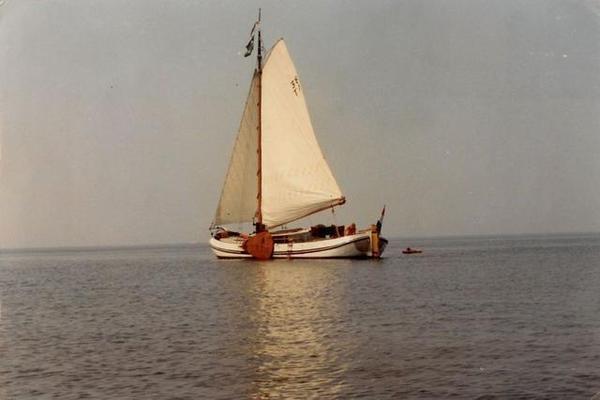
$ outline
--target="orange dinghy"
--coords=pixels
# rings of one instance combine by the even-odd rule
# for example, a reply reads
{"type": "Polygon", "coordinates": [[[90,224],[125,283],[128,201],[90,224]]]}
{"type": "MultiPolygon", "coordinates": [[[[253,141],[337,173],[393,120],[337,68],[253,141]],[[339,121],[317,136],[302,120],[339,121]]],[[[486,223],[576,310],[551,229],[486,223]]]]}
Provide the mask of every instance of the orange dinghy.
{"type": "Polygon", "coordinates": [[[408,247],[401,252],[404,254],[418,254],[422,253],[422,250],[418,249],[415,249],[408,247]]]}

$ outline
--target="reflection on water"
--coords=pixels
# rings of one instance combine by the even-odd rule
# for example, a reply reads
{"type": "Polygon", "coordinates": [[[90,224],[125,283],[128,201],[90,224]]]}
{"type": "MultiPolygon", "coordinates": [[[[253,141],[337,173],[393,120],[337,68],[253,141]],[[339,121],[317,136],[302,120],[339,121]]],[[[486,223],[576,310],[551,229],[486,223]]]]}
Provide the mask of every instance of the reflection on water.
{"type": "MultiPolygon", "coordinates": [[[[2,322],[2,299],[0,296],[0,356],[2,355],[6,355],[7,353],[7,348],[4,339],[5,335],[4,330],[4,325],[2,322]]],[[[2,385],[2,381],[0,378],[0,399],[7,399],[8,397],[6,390],[6,385],[2,385]]]]}
{"type": "Polygon", "coordinates": [[[308,394],[333,396],[339,393],[347,365],[339,360],[334,349],[337,335],[335,321],[339,313],[339,302],[331,300],[343,298],[343,285],[331,287],[330,271],[322,266],[307,273],[306,268],[310,268],[310,263],[301,261],[284,261],[277,263],[262,263],[256,267],[254,286],[247,289],[251,294],[250,298],[256,300],[247,317],[251,319],[257,328],[256,335],[251,338],[253,355],[256,365],[256,376],[253,382],[255,387],[251,397],[266,398],[287,396],[298,397],[308,394]]]}

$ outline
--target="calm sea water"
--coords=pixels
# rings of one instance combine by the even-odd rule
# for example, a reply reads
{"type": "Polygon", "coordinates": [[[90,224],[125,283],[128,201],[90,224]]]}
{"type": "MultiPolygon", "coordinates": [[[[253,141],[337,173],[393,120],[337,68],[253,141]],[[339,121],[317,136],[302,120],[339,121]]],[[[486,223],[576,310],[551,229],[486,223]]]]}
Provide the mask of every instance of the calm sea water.
{"type": "Polygon", "coordinates": [[[240,399],[308,398],[505,399],[589,399],[600,390],[600,236],[567,236],[421,240],[393,240],[383,261],[221,261],[214,259],[207,248],[171,248],[74,252],[14,253],[0,255],[0,399],[240,399]],[[401,255],[402,246],[422,247],[426,253],[416,256],[401,255]]]}

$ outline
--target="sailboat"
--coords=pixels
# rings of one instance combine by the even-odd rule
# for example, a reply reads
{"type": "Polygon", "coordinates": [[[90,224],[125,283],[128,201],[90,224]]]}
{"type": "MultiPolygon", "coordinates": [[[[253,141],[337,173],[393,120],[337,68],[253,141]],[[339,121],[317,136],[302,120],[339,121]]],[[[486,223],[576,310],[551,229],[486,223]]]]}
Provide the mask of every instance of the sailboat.
{"type": "Polygon", "coordinates": [[[379,258],[389,241],[380,236],[385,207],[378,222],[364,229],[356,229],[355,224],[341,226],[321,224],[303,228],[285,229],[287,224],[319,212],[343,205],[346,201],[325,159],[315,136],[305,101],[304,90],[283,38],[279,39],[269,51],[263,63],[260,12],[258,20],[253,27],[245,56],[252,54],[255,37],[258,36],[257,61],[222,191],[211,228],[210,248],[218,258],[379,258]],[[252,223],[254,230],[249,233],[234,232],[225,225],[252,223]]]}

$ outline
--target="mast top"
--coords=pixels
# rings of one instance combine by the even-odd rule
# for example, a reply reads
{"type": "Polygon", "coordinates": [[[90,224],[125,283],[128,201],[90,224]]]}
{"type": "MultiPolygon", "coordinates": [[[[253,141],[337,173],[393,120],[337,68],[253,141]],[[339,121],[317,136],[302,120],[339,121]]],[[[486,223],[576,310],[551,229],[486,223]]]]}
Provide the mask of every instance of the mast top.
{"type": "Polygon", "coordinates": [[[261,20],[261,8],[259,8],[258,21],[257,20],[258,36],[258,40],[257,61],[257,68],[259,72],[262,71],[262,47],[261,28],[260,24],[261,20]]]}

